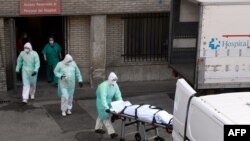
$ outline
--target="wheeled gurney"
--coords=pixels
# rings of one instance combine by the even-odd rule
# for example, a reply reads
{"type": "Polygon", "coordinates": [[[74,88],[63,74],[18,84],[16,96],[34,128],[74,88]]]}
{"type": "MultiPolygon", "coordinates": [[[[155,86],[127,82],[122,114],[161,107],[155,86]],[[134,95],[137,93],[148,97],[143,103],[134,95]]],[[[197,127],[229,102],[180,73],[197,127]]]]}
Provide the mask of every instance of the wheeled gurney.
{"type": "Polygon", "coordinates": [[[112,116],[111,120],[113,121],[116,119],[120,119],[122,120],[121,127],[121,139],[119,140],[124,141],[125,139],[125,127],[132,125],[136,125],[136,131],[128,133],[127,135],[131,134],[135,134],[135,140],[138,141],[142,140],[142,136],[144,140],[148,140],[153,139],[157,141],[164,141],[164,139],[159,136],[158,127],[166,129],[167,132],[170,133],[172,132],[172,115],[167,113],[167,112],[157,107],[146,104],[134,105],[127,101],[117,101],[111,103],[112,107],[111,112],[112,116]],[[147,132],[152,130],[156,131],[155,132],[155,136],[147,138],[147,132]]]}

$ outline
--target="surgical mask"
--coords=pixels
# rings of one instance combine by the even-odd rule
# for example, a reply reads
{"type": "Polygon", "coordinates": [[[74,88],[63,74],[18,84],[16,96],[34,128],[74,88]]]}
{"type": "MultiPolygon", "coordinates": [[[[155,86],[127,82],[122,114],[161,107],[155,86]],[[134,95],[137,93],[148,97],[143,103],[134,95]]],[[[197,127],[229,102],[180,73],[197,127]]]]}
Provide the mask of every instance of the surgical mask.
{"type": "Polygon", "coordinates": [[[30,49],[26,48],[23,50],[27,53],[31,52],[30,51],[30,49]]]}
{"type": "Polygon", "coordinates": [[[55,42],[53,41],[49,41],[50,44],[53,44],[55,42]]]}
{"type": "Polygon", "coordinates": [[[116,81],[112,81],[111,84],[113,87],[116,83],[116,81]]]}
{"type": "Polygon", "coordinates": [[[117,80],[118,79],[112,79],[114,80],[109,80],[110,85],[113,86],[116,84],[117,80]]]}
{"type": "Polygon", "coordinates": [[[64,64],[67,65],[67,66],[71,64],[70,63],[73,61],[69,61],[64,64]]]}

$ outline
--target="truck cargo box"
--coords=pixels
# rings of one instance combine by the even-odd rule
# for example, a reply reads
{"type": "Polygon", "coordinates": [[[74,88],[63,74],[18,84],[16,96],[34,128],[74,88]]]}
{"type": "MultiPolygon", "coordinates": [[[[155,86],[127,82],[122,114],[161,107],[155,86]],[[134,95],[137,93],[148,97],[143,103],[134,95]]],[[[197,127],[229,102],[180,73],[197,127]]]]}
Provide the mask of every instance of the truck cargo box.
{"type": "Polygon", "coordinates": [[[178,1],[173,1],[172,18],[172,23],[170,55],[170,66],[180,75],[193,85],[194,89],[205,89],[228,88],[248,88],[250,85],[250,27],[249,29],[250,21],[250,0],[180,0],[178,1]]]}

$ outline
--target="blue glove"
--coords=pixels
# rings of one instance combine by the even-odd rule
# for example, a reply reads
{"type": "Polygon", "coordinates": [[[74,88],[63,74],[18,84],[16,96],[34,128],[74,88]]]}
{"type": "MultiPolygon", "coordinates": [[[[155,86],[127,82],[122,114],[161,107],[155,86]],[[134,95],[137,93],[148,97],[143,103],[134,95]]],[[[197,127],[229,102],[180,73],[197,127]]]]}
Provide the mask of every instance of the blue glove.
{"type": "Polygon", "coordinates": [[[34,71],[31,75],[32,76],[34,76],[38,73],[34,71]]]}

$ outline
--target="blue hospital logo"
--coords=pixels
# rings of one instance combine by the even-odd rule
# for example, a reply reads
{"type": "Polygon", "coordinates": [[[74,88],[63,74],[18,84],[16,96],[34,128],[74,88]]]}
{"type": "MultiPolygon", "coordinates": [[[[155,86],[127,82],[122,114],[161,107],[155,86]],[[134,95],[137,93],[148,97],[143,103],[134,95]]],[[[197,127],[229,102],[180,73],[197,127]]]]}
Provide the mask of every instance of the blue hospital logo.
{"type": "Polygon", "coordinates": [[[219,42],[218,38],[211,38],[211,40],[209,42],[209,47],[212,49],[216,49],[220,47],[220,40],[219,42]]]}

